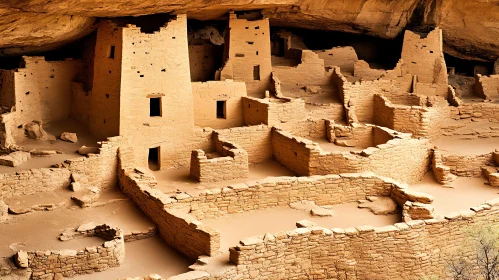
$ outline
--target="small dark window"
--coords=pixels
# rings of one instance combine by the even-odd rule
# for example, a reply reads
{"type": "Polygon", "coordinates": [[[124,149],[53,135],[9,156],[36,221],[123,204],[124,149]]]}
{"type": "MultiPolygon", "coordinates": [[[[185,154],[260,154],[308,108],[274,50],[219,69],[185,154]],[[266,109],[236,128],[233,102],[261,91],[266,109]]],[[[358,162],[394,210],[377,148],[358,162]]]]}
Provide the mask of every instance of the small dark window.
{"type": "Polygon", "coordinates": [[[148,165],[150,170],[155,171],[160,170],[160,147],[157,147],[153,148],[149,148],[148,159],[148,165]]]}
{"type": "Polygon", "coordinates": [[[150,116],[153,117],[161,116],[161,97],[156,97],[154,98],[149,98],[150,100],[150,116]]]}
{"type": "Polygon", "coordinates": [[[251,41],[247,41],[247,42],[249,45],[253,45],[255,43],[251,41]]]}
{"type": "Polygon", "coordinates": [[[259,55],[259,51],[256,51],[256,55],[258,56],[259,55]]]}
{"type": "Polygon", "coordinates": [[[256,26],[255,29],[259,29],[259,26],[256,26]]]}
{"type": "Polygon", "coordinates": [[[236,53],[235,56],[238,57],[244,57],[244,54],[240,53],[236,53]]]}
{"type": "Polygon", "coordinates": [[[108,98],[111,96],[108,94],[105,95],[107,99],[108,98]]]}
{"type": "Polygon", "coordinates": [[[28,95],[30,94],[30,93],[29,91],[24,94],[28,95]]]}
{"type": "Polygon", "coordinates": [[[114,59],[115,57],[115,46],[113,45],[111,45],[108,52],[108,58],[114,59]]]}
{"type": "Polygon", "coordinates": [[[254,80],[260,80],[260,65],[255,65],[253,68],[253,76],[254,80]]]}
{"type": "Polygon", "coordinates": [[[430,51],[430,53],[433,53],[433,51],[430,51]]]}
{"type": "Polygon", "coordinates": [[[226,101],[217,101],[216,106],[217,106],[216,108],[217,118],[224,119],[226,118],[226,101]]]}

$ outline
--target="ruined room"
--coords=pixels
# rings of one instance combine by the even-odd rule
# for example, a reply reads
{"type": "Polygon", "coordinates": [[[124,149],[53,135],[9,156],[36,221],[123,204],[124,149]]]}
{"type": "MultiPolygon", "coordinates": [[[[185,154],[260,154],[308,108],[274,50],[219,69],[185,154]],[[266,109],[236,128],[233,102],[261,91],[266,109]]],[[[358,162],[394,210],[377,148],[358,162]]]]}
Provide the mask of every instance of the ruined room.
{"type": "Polygon", "coordinates": [[[499,279],[499,5],[497,1],[419,0],[395,1],[371,0],[230,1],[26,0],[0,2],[0,253],[0,280],[192,280],[301,279],[376,280],[499,279]]]}

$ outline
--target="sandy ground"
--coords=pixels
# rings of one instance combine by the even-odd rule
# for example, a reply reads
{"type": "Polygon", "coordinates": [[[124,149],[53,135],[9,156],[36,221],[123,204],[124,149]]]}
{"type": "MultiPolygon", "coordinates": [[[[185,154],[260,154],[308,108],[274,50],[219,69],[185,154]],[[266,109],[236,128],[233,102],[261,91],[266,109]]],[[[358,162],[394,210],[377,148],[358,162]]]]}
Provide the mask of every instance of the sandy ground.
{"type": "Polygon", "coordinates": [[[23,141],[17,143],[19,146],[31,149],[61,150],[64,153],[48,157],[33,157],[27,162],[16,167],[12,167],[0,166],[0,173],[7,173],[38,168],[46,168],[58,163],[61,163],[70,158],[80,157],[82,156],[75,152],[83,145],[88,146],[97,146],[97,139],[89,135],[86,129],[83,125],[72,119],[54,122],[44,125],[44,129],[58,138],[62,132],[72,132],[77,133],[78,141],[77,143],[73,143],[60,140],[52,141],[42,141],[30,139],[26,137],[23,141]]]}
{"type": "Polygon", "coordinates": [[[466,210],[470,208],[481,204],[486,201],[499,197],[499,189],[485,185],[486,180],[482,178],[474,178],[458,177],[451,185],[453,188],[442,187],[434,178],[432,172],[428,172],[420,183],[409,186],[416,191],[426,193],[434,196],[434,200],[433,204],[437,213],[441,216],[447,215],[452,212],[458,212],[462,210],[466,210]]]}
{"type": "Polygon", "coordinates": [[[312,138],[308,140],[310,140],[315,142],[318,143],[320,148],[326,152],[347,152],[354,151],[359,152],[363,150],[365,148],[359,147],[346,147],[337,145],[328,141],[327,139],[312,138]]]}
{"type": "Polygon", "coordinates": [[[499,139],[497,138],[476,139],[470,140],[465,140],[455,139],[455,137],[443,137],[431,142],[441,150],[451,152],[458,155],[475,155],[491,153],[492,152],[499,148],[499,139]]]}
{"type": "Polygon", "coordinates": [[[274,160],[271,160],[266,162],[249,165],[249,177],[220,182],[210,183],[200,183],[193,180],[190,176],[188,167],[184,168],[165,170],[152,172],[156,178],[158,182],[157,188],[166,193],[172,193],[177,191],[193,191],[212,188],[227,186],[229,185],[251,181],[264,179],[268,177],[289,176],[295,176],[295,174],[274,160]]]}
{"type": "Polygon", "coordinates": [[[128,277],[142,277],[153,273],[162,276],[164,280],[169,277],[189,271],[188,266],[193,263],[187,259],[182,255],[169,247],[158,237],[154,237],[146,239],[125,243],[125,262],[119,267],[101,272],[85,275],[76,276],[70,279],[79,280],[85,280],[106,279],[110,280],[128,277]]]}
{"type": "MultiPolygon", "coordinates": [[[[154,225],[130,200],[121,200],[101,207],[81,208],[74,206],[71,201],[64,207],[49,211],[34,212],[22,215],[10,215],[10,219],[5,223],[0,224],[0,256],[10,256],[20,249],[27,250],[47,250],[70,249],[79,249],[91,245],[103,244],[103,240],[96,238],[83,238],[70,241],[62,242],[57,239],[62,231],[67,228],[75,228],[84,223],[91,222],[98,224],[108,223],[113,226],[117,226],[121,228],[127,233],[137,230],[143,231],[154,225]]],[[[47,203],[58,203],[67,198],[66,193],[54,194],[48,193],[44,196],[40,195],[40,201],[47,203]]],[[[118,191],[113,191],[108,193],[104,193],[99,200],[101,202],[109,201],[110,199],[125,198],[125,196],[118,191]]],[[[8,201],[8,203],[21,203],[21,205],[32,206],[36,201],[36,196],[28,196],[25,200],[21,199],[8,201]]]]}

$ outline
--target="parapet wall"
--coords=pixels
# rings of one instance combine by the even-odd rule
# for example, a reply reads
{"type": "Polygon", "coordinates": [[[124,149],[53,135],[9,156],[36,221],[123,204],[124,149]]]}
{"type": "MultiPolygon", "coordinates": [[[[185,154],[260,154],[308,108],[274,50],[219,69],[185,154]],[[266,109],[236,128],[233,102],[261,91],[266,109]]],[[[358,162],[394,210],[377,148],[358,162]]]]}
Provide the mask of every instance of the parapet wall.
{"type": "Polygon", "coordinates": [[[413,139],[408,135],[399,134],[393,136],[397,139],[389,140],[387,143],[368,148],[360,152],[324,152],[317,144],[312,141],[277,129],[273,129],[272,134],[272,144],[276,160],[297,174],[303,176],[334,174],[349,172],[354,172],[371,171],[383,176],[387,176],[403,182],[411,183],[418,182],[430,168],[430,142],[426,139],[413,139]]]}
{"type": "Polygon", "coordinates": [[[39,169],[34,169],[12,173],[0,173],[0,196],[6,198],[23,195],[28,195],[40,192],[47,192],[68,187],[71,182],[70,177],[71,173],[68,169],[54,168],[43,168],[39,169]]]}
{"type": "Polygon", "coordinates": [[[87,232],[87,235],[100,237],[107,241],[101,245],[89,247],[79,250],[41,251],[31,251],[27,252],[28,258],[28,266],[32,271],[32,275],[30,279],[38,280],[39,279],[52,279],[56,274],[60,274],[65,277],[72,277],[76,275],[85,274],[106,270],[110,268],[118,266],[124,262],[125,258],[125,249],[124,238],[122,230],[105,225],[100,225],[87,232]]]}
{"type": "Polygon", "coordinates": [[[449,167],[451,173],[457,176],[462,177],[473,177],[478,178],[482,177],[482,167],[487,166],[493,165],[494,160],[493,157],[493,152],[485,154],[475,155],[462,155],[452,154],[448,152],[441,151],[441,160],[444,165],[449,167]]]}
{"type": "Polygon", "coordinates": [[[257,98],[245,97],[243,100],[243,108],[245,123],[248,125],[252,125],[265,124],[271,126],[284,122],[288,122],[305,119],[307,116],[307,111],[305,107],[305,101],[302,99],[280,98],[269,98],[261,99],[257,98]]]}

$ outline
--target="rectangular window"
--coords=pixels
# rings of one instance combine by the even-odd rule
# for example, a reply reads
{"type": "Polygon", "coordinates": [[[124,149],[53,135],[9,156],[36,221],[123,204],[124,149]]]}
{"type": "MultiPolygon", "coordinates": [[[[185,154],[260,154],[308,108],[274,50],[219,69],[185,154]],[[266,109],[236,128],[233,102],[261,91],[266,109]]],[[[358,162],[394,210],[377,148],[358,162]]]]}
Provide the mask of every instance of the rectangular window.
{"type": "Polygon", "coordinates": [[[115,57],[115,46],[113,45],[111,45],[108,51],[108,58],[114,59],[115,57]]]}
{"type": "Polygon", "coordinates": [[[155,97],[153,98],[149,98],[150,102],[150,116],[153,117],[160,117],[162,116],[161,104],[161,97],[155,97]]]}
{"type": "Polygon", "coordinates": [[[160,170],[160,147],[156,147],[152,148],[149,148],[148,159],[148,165],[150,170],[155,171],[160,170]]]}
{"type": "Polygon", "coordinates": [[[226,117],[226,101],[217,101],[216,104],[216,110],[217,118],[221,119],[225,119],[226,117]]]}
{"type": "Polygon", "coordinates": [[[255,65],[253,68],[253,76],[254,80],[260,80],[260,65],[255,65]]]}

